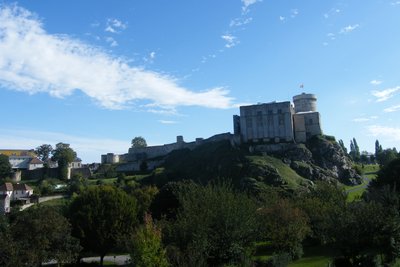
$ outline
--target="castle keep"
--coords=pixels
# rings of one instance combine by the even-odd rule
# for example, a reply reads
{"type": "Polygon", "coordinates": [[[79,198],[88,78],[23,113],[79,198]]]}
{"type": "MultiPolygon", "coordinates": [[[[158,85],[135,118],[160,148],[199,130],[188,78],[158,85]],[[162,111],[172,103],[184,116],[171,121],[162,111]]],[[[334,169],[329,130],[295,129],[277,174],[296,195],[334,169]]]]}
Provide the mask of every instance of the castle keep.
{"type": "Polygon", "coordinates": [[[320,115],[317,111],[316,104],[317,99],[315,95],[303,93],[293,97],[293,106],[290,101],[265,103],[240,107],[240,116],[235,115],[233,119],[234,121],[234,135],[240,135],[243,142],[257,142],[278,143],[295,142],[302,143],[311,137],[322,133],[320,121],[320,115]]]}
{"type": "Polygon", "coordinates": [[[315,95],[303,93],[293,97],[293,104],[289,101],[265,103],[240,107],[240,116],[236,115],[233,118],[234,134],[228,133],[218,134],[206,139],[198,138],[193,142],[185,142],[182,136],[178,136],[175,143],[139,148],[131,147],[126,155],[117,155],[110,153],[101,156],[101,163],[125,163],[118,166],[118,171],[126,171],[139,170],[141,162],[146,161],[150,169],[158,166],[162,163],[162,159],[155,160],[162,157],[175,150],[184,149],[193,149],[202,144],[224,140],[228,140],[234,145],[251,142],[257,143],[257,142],[270,144],[297,143],[303,143],[313,136],[322,134],[320,119],[320,115],[317,111],[316,104],[317,99],[315,95]]]}

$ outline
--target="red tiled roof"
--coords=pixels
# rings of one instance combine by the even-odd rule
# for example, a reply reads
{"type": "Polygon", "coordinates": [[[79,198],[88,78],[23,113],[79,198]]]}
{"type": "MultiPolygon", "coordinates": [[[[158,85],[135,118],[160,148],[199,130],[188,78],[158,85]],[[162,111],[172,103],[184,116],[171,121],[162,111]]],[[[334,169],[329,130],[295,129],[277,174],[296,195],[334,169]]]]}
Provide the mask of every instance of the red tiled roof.
{"type": "Polygon", "coordinates": [[[43,164],[43,162],[37,158],[33,158],[29,163],[30,164],[43,164]]]}

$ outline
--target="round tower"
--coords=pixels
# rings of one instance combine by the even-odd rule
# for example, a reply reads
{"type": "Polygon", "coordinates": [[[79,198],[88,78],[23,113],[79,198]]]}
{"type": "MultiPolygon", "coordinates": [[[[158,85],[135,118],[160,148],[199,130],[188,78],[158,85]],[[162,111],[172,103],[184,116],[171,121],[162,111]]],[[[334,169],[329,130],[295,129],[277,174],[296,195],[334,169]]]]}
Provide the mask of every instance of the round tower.
{"type": "Polygon", "coordinates": [[[314,94],[310,94],[302,93],[302,94],[294,96],[293,99],[293,101],[295,109],[295,113],[302,112],[307,112],[311,111],[313,112],[317,111],[316,103],[317,99],[315,95],[314,94]]]}

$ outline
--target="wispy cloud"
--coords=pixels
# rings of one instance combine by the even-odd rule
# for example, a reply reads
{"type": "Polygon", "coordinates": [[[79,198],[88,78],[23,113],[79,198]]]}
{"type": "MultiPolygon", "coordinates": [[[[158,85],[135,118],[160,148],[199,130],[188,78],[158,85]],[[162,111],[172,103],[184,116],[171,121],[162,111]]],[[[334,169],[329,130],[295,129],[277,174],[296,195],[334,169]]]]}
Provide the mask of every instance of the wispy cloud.
{"type": "Polygon", "coordinates": [[[334,33],[328,33],[327,36],[329,39],[334,40],[336,39],[336,37],[334,33]]]}
{"type": "Polygon", "coordinates": [[[228,108],[232,106],[232,99],[225,88],[218,87],[198,92],[194,92],[180,86],[176,78],[138,67],[131,66],[128,61],[112,55],[107,52],[66,35],[51,35],[45,31],[41,22],[36,16],[27,10],[16,5],[2,5],[0,9],[0,83],[1,87],[32,94],[42,92],[57,97],[65,97],[71,95],[75,90],[79,90],[107,109],[119,109],[132,105],[134,101],[143,100],[151,103],[154,107],[171,109],[177,106],[201,106],[209,108],[228,108]]]}
{"type": "Polygon", "coordinates": [[[298,9],[292,9],[291,12],[291,17],[294,18],[295,18],[299,13],[298,9]]]}
{"type": "Polygon", "coordinates": [[[369,134],[375,137],[382,137],[387,138],[394,141],[400,141],[400,128],[391,127],[387,127],[378,125],[374,125],[367,127],[369,134]]]}
{"type": "Polygon", "coordinates": [[[162,124],[177,124],[178,122],[177,121],[165,120],[160,120],[158,121],[162,124]]]}
{"type": "Polygon", "coordinates": [[[358,28],[361,25],[357,24],[353,24],[355,25],[349,25],[345,27],[342,28],[339,33],[342,34],[346,34],[351,32],[358,28]]]}
{"type": "Polygon", "coordinates": [[[400,1],[394,1],[396,2],[391,2],[391,5],[398,6],[396,5],[400,5],[400,1]]]}
{"type": "Polygon", "coordinates": [[[397,87],[385,89],[380,91],[375,90],[370,93],[377,98],[376,102],[382,102],[387,100],[391,98],[395,95],[396,92],[400,91],[400,86],[397,86],[397,87]]]}
{"type": "Polygon", "coordinates": [[[222,35],[221,38],[226,42],[225,47],[227,48],[231,48],[237,45],[239,42],[236,37],[230,34],[224,34],[226,35],[222,35]]]}
{"type": "Polygon", "coordinates": [[[238,27],[246,25],[250,23],[254,19],[251,17],[240,17],[238,18],[232,19],[229,25],[231,27],[238,27]]]}
{"type": "Polygon", "coordinates": [[[123,30],[127,28],[127,24],[117,19],[113,18],[108,18],[106,24],[106,28],[104,29],[106,32],[115,33],[119,33],[123,30]]]}
{"type": "Polygon", "coordinates": [[[242,0],[242,4],[243,4],[242,8],[243,12],[246,12],[248,10],[249,6],[250,6],[258,2],[260,2],[263,0],[242,0]]]}
{"type": "Polygon", "coordinates": [[[333,16],[334,15],[338,14],[342,11],[341,10],[337,8],[333,8],[331,9],[327,12],[323,14],[323,16],[326,20],[327,19],[333,16]]]}
{"type": "Polygon", "coordinates": [[[368,117],[361,117],[353,119],[353,122],[359,122],[357,123],[363,122],[367,122],[378,119],[378,116],[372,116],[368,117]]]}
{"type": "Polygon", "coordinates": [[[114,38],[110,37],[106,37],[106,39],[105,39],[107,43],[110,43],[108,44],[112,47],[114,47],[118,46],[118,43],[114,38]]]}
{"type": "Polygon", "coordinates": [[[76,151],[79,157],[85,162],[100,162],[100,155],[110,152],[119,153],[119,154],[126,153],[130,145],[130,140],[125,141],[106,138],[84,137],[55,132],[51,132],[39,131],[6,129],[0,129],[0,147],[11,149],[34,149],[43,144],[50,144],[54,146],[57,143],[61,142],[70,144],[72,148],[76,151]]]}
{"type": "Polygon", "coordinates": [[[283,16],[279,16],[279,20],[281,21],[285,21],[286,18],[283,16]]]}
{"type": "Polygon", "coordinates": [[[383,81],[379,80],[373,80],[369,82],[371,83],[369,84],[377,86],[378,85],[382,84],[383,81]]]}
{"type": "Polygon", "coordinates": [[[384,109],[384,112],[388,113],[395,112],[400,110],[400,105],[394,105],[396,106],[392,106],[388,108],[384,109]]]}

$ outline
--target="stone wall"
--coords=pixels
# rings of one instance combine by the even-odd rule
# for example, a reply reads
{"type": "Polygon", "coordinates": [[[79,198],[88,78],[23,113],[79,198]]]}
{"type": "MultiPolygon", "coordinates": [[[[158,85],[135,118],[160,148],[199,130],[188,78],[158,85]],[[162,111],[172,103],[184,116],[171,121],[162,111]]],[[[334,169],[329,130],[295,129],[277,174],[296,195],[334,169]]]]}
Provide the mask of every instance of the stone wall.
{"type": "Polygon", "coordinates": [[[292,116],[294,112],[290,102],[286,101],[287,102],[277,102],[247,106],[240,106],[240,130],[242,138],[244,142],[252,141],[275,142],[289,142],[294,140],[293,123],[292,116]]]}

